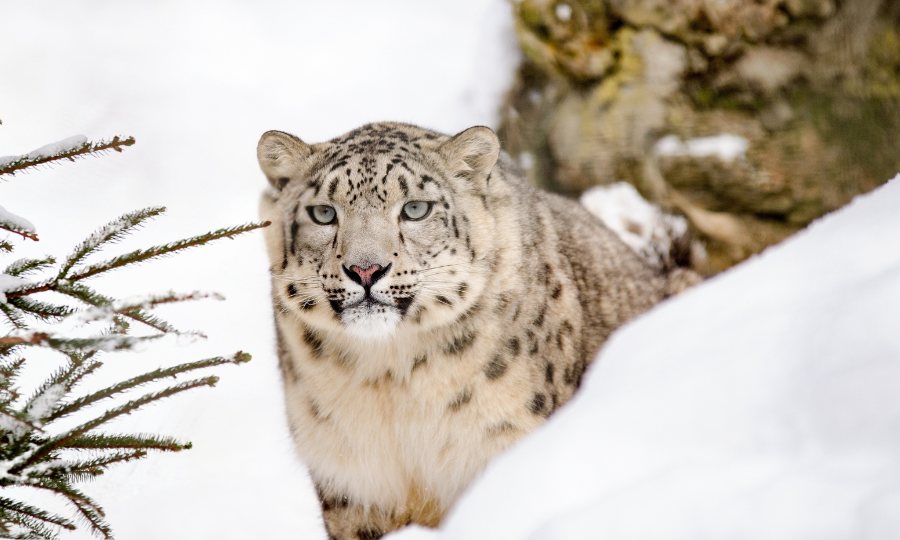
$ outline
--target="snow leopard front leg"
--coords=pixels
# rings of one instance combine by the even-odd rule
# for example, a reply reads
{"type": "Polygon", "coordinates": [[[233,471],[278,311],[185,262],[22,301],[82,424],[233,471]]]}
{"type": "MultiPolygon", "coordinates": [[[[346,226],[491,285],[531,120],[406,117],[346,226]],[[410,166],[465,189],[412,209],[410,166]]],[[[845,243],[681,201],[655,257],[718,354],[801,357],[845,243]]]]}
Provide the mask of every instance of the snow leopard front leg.
{"type": "Polygon", "coordinates": [[[376,540],[388,533],[410,524],[412,520],[408,514],[374,507],[365,507],[355,503],[345,495],[331,495],[317,485],[316,491],[319,498],[326,530],[329,536],[329,540],[376,540]]]}

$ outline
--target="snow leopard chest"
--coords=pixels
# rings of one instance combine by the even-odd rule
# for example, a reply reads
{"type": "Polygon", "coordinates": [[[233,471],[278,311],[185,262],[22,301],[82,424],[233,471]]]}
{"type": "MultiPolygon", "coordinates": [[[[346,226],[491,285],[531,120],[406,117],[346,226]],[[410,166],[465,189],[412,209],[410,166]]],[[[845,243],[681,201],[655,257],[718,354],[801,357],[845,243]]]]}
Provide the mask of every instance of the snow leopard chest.
{"type": "MultiPolygon", "coordinates": [[[[556,347],[557,335],[548,328],[545,335],[510,337],[511,323],[495,316],[479,322],[475,333],[464,330],[430,344],[421,343],[408,354],[409,371],[399,377],[360,379],[323,343],[309,343],[309,335],[283,319],[279,324],[290,370],[284,377],[289,419],[299,454],[310,469],[315,482],[360,504],[391,508],[403,508],[429,500],[442,513],[492,457],[540,424],[558,403],[568,399],[572,392],[547,390],[556,378],[562,386],[563,368],[561,361],[565,347],[556,347]]],[[[568,343],[573,337],[567,334],[559,339],[561,345],[568,343]]],[[[519,306],[520,313],[531,313],[519,306]]],[[[387,359],[369,358],[387,363],[387,359]]]]}

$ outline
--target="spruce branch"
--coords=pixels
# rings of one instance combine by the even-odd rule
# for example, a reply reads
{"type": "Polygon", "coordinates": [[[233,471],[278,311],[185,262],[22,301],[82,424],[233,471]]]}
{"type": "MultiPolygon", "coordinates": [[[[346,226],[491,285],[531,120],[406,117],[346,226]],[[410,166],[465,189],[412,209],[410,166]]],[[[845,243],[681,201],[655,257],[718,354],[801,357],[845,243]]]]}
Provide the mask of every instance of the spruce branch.
{"type": "Polygon", "coordinates": [[[23,485],[39,489],[47,490],[62,496],[70,502],[87,522],[93,531],[100,534],[104,539],[112,540],[112,532],[110,527],[104,519],[105,515],[103,511],[97,504],[84,494],[71,486],[67,482],[48,478],[23,482],[23,485]]]}
{"type": "Polygon", "coordinates": [[[16,335],[10,335],[0,338],[0,345],[16,345],[48,347],[64,354],[83,352],[94,350],[108,351],[132,350],[136,345],[165,337],[165,333],[144,336],[112,335],[101,335],[83,338],[66,338],[43,332],[26,332],[16,335]]]}
{"type": "MultiPolygon", "coordinates": [[[[130,264],[143,262],[163,256],[182,251],[189,248],[206,244],[213,241],[225,238],[232,238],[240,234],[268,226],[270,222],[266,221],[261,223],[253,223],[232,227],[224,228],[205,234],[145,249],[135,250],[106,261],[85,267],[68,278],[73,281],[77,281],[130,264]]],[[[16,291],[7,294],[15,295],[16,291]]]]}
{"type": "Polygon", "coordinates": [[[56,515],[25,503],[4,497],[0,497],[0,512],[9,513],[14,513],[32,519],[48,523],[69,530],[75,530],[75,524],[71,521],[61,516],[56,515]]]}
{"type": "Polygon", "coordinates": [[[3,219],[0,219],[0,229],[13,233],[29,240],[38,241],[39,239],[36,232],[23,227],[17,223],[3,219]]]}
{"type": "MultiPolygon", "coordinates": [[[[140,322],[160,332],[178,334],[182,333],[173,326],[155,315],[148,313],[139,306],[131,306],[133,309],[121,310],[114,309],[115,299],[101,294],[80,283],[63,284],[61,281],[53,290],[79,300],[102,311],[102,313],[109,314],[118,328],[123,326],[116,321],[124,317],[140,322]]],[[[89,320],[91,316],[87,313],[82,313],[89,320]]]]}
{"type": "Polygon", "coordinates": [[[110,140],[93,142],[80,138],[71,138],[74,144],[66,145],[67,140],[35,150],[26,155],[3,158],[0,162],[0,175],[12,175],[21,170],[62,160],[73,161],[78,158],[90,155],[98,155],[110,150],[120,152],[125,147],[135,144],[135,138],[130,136],[122,139],[118,134],[110,140]]]}
{"type": "Polygon", "coordinates": [[[128,265],[143,262],[178,252],[225,238],[231,239],[238,235],[269,226],[270,222],[266,221],[259,223],[251,223],[232,227],[224,228],[208,233],[149,248],[136,250],[116,257],[112,259],[75,270],[73,274],[62,276],[8,290],[6,294],[7,298],[15,298],[48,291],[59,291],[60,287],[64,288],[72,283],[112,270],[128,265]]]}
{"type": "Polygon", "coordinates": [[[45,467],[30,474],[32,478],[47,476],[53,478],[65,479],[74,475],[79,476],[81,481],[102,475],[106,468],[110,465],[142,458],[148,454],[145,449],[129,449],[109,453],[103,456],[77,461],[64,461],[58,464],[45,467]]]}
{"type": "Polygon", "coordinates": [[[165,207],[151,207],[124,214],[96,231],[77,246],[73,252],[66,259],[60,269],[58,277],[64,278],[73,267],[86,257],[107,244],[121,239],[144,222],[165,212],[165,207]]]}
{"type": "Polygon", "coordinates": [[[97,434],[89,434],[71,439],[67,444],[66,449],[102,450],[115,449],[150,449],[162,451],[179,451],[193,448],[190,442],[183,443],[173,438],[154,435],[119,435],[97,434]]]}
{"type": "Polygon", "coordinates": [[[72,314],[76,311],[68,306],[63,306],[51,304],[31,298],[23,297],[14,297],[8,299],[8,303],[18,309],[42,320],[55,319],[60,319],[72,314]]]}
{"type": "Polygon", "coordinates": [[[68,446],[68,442],[118,417],[129,414],[146,405],[181,393],[196,388],[205,386],[212,387],[219,381],[217,376],[208,376],[202,378],[186,381],[155,392],[152,392],[114,408],[93,419],[79,425],[40,444],[25,460],[10,467],[9,473],[18,475],[26,468],[42,460],[55,451],[68,446]]]}
{"type": "MultiPolygon", "coordinates": [[[[23,314],[13,306],[4,302],[0,302],[0,309],[10,324],[15,328],[21,330],[27,328],[23,314]]],[[[27,341],[22,338],[11,336],[8,336],[0,338],[0,345],[5,346],[11,346],[19,344],[23,344],[27,341]]]]}
{"type": "Polygon", "coordinates": [[[185,373],[211,367],[228,364],[240,364],[251,360],[250,354],[240,351],[230,357],[215,357],[207,359],[183,364],[168,368],[161,368],[145,373],[99,391],[76,399],[67,404],[60,407],[48,416],[48,420],[52,421],[70,414],[86,406],[117,395],[140,386],[163,379],[176,376],[185,373]]]}
{"type": "Polygon", "coordinates": [[[2,272],[8,275],[19,277],[23,277],[35,272],[43,270],[56,263],[56,259],[50,255],[40,259],[31,259],[25,258],[14,261],[2,272]]]}

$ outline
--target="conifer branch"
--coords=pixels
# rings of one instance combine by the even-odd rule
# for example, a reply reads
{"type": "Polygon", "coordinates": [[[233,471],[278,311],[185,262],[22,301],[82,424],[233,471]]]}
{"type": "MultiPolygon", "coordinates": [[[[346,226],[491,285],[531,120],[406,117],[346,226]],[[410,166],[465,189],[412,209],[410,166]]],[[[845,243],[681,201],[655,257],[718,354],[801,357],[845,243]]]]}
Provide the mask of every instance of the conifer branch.
{"type": "Polygon", "coordinates": [[[45,478],[44,479],[25,482],[22,485],[39,489],[47,490],[60,495],[67,499],[86,520],[93,531],[99,533],[104,539],[112,540],[112,533],[111,529],[104,519],[105,515],[102,509],[88,497],[76,489],[67,484],[67,482],[45,478]]]}
{"type": "MultiPolygon", "coordinates": [[[[26,328],[23,315],[14,307],[8,303],[0,302],[0,309],[11,325],[15,328],[21,330],[26,328]]],[[[0,345],[5,346],[12,346],[26,343],[26,340],[20,337],[14,336],[8,336],[0,338],[0,345]]]]}
{"type": "Polygon", "coordinates": [[[191,371],[227,364],[237,364],[244,363],[250,360],[250,354],[240,351],[231,357],[215,357],[203,360],[183,364],[168,368],[162,368],[145,373],[104,389],[76,399],[66,405],[60,407],[48,416],[48,420],[55,420],[72,413],[84,407],[143,385],[166,378],[173,377],[191,371]]]}
{"type": "Polygon", "coordinates": [[[224,238],[232,238],[240,234],[268,226],[270,222],[252,223],[239,226],[225,228],[201,235],[145,249],[137,250],[124,254],[104,262],[92,265],[82,269],[68,278],[72,281],[77,281],[127,265],[141,262],[178,252],[224,238]]]}
{"type": "Polygon", "coordinates": [[[90,434],[71,439],[67,444],[66,449],[104,450],[113,449],[150,449],[162,451],[179,451],[192,448],[191,442],[183,443],[173,438],[153,435],[109,435],[105,434],[95,435],[90,434]]]}
{"type": "MultiPolygon", "coordinates": [[[[216,357],[154,370],[73,398],[75,387],[104,364],[96,358],[100,352],[132,349],[139,343],[181,332],[156,316],[153,309],[161,305],[221,296],[199,292],[179,293],[171,292],[125,300],[107,296],[82,283],[96,275],[267,226],[268,222],[242,225],[127,253],[90,265],[87,259],[165,211],[164,207],[151,207],[122,215],[93,233],[75,247],[54,272],[54,257],[17,260],[6,266],[0,291],[0,312],[15,329],[0,338],[0,487],[17,486],[49,491],[66,499],[92,532],[104,538],[113,538],[102,508],[73,484],[100,476],[112,465],[143,458],[150,451],[174,452],[189,449],[192,444],[156,434],[106,434],[98,431],[109,422],[155,402],[199,387],[212,386],[219,380],[214,374],[181,381],[181,375],[226,364],[241,364],[251,357],[241,351],[230,357],[216,357]],[[23,399],[19,387],[19,374],[24,371],[25,359],[12,357],[24,347],[44,347],[65,355],[69,361],[50,373],[23,399]],[[49,324],[65,318],[83,326],[106,322],[106,330],[87,338],[51,330],[49,324]],[[51,298],[31,296],[45,292],[58,292],[87,306],[60,304],[51,298]],[[157,331],[150,335],[130,335],[132,320],[157,331]],[[61,431],[55,421],[81,413],[87,418],[78,418],[61,431]],[[101,403],[112,403],[106,411],[86,412],[101,403]],[[35,317],[46,322],[39,328],[31,325],[35,317]],[[156,389],[136,391],[148,383],[156,385],[156,389]]],[[[55,540],[60,530],[74,529],[77,521],[7,497],[0,497],[0,537],[55,540]]],[[[132,138],[93,143],[80,136],[42,147],[24,156],[0,157],[0,176],[52,162],[121,149],[134,143],[132,138]]],[[[37,241],[34,225],[0,206],[0,228],[37,241]]],[[[13,244],[0,239],[0,253],[13,251],[13,244]]]]}
{"type": "Polygon", "coordinates": [[[116,241],[122,238],[132,231],[145,221],[164,213],[166,207],[152,207],[124,214],[96,231],[77,246],[61,267],[58,276],[64,278],[72,268],[82,260],[105,245],[116,241]]]}
{"type": "Polygon", "coordinates": [[[231,238],[244,233],[269,226],[270,222],[266,221],[259,223],[251,223],[239,226],[224,228],[205,234],[145,249],[137,250],[124,254],[104,262],[88,266],[69,276],[61,276],[41,282],[27,285],[6,292],[7,298],[15,298],[48,291],[59,291],[60,287],[65,287],[70,284],[115,269],[128,265],[142,262],[178,252],[224,238],[231,238]]]}
{"type": "Polygon", "coordinates": [[[8,275],[19,277],[25,276],[31,273],[43,270],[52,265],[57,261],[53,256],[48,256],[40,259],[29,259],[25,258],[14,261],[2,272],[8,275]]]}
{"type": "Polygon", "coordinates": [[[21,170],[61,160],[68,160],[73,161],[77,158],[89,155],[96,155],[110,150],[121,152],[123,148],[135,144],[135,138],[130,136],[125,138],[114,136],[111,140],[105,141],[92,142],[85,140],[79,144],[73,145],[67,148],[62,148],[57,151],[47,150],[40,148],[25,155],[3,159],[0,163],[0,175],[12,175],[21,170]]]}
{"type": "Polygon", "coordinates": [[[73,428],[66,432],[51,438],[42,444],[31,453],[29,457],[9,468],[9,473],[18,474],[28,467],[47,457],[53,451],[67,447],[69,441],[77,438],[85,433],[102,425],[120,416],[128,414],[150,403],[196,388],[207,386],[212,387],[219,381],[217,376],[208,376],[202,378],[186,381],[155,392],[149,393],[136,399],[129,401],[122,405],[111,409],[98,417],[73,428]]]}
{"type": "Polygon", "coordinates": [[[65,518],[45,511],[36,507],[4,497],[0,497],[0,512],[11,512],[20,514],[29,518],[45,522],[70,530],[75,530],[75,524],[71,521],[65,518]]]}
{"type": "MultiPolygon", "coordinates": [[[[156,315],[150,314],[138,306],[125,306],[131,309],[117,309],[113,308],[115,301],[111,298],[96,292],[80,283],[73,283],[66,285],[60,283],[52,290],[77,299],[87,304],[104,310],[109,315],[116,314],[142,323],[160,332],[181,334],[176,328],[156,315]]],[[[90,321],[90,314],[85,315],[90,321]]]]}
{"type": "Polygon", "coordinates": [[[13,222],[4,220],[0,220],[0,229],[13,233],[27,239],[35,241],[39,241],[39,239],[36,232],[28,230],[13,222]]]}
{"type": "Polygon", "coordinates": [[[8,299],[9,304],[31,315],[43,320],[52,319],[61,319],[75,312],[73,308],[65,306],[54,305],[34,299],[25,297],[14,297],[8,299]]]}

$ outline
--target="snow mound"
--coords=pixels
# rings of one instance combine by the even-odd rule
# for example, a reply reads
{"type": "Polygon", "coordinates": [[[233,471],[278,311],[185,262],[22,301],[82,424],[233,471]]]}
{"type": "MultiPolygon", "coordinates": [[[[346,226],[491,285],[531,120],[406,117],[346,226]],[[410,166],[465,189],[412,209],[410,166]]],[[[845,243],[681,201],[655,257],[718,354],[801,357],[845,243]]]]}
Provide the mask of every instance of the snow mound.
{"type": "Polygon", "coordinates": [[[593,187],[582,194],[580,203],[623,240],[625,244],[656,267],[662,268],[676,265],[671,260],[677,244],[685,244],[688,230],[688,222],[683,217],[666,214],[658,207],[645,200],[631,184],[624,182],[620,182],[609,185],[593,187]]]}
{"type": "Polygon", "coordinates": [[[575,398],[543,427],[493,463],[454,509],[439,532],[413,528],[392,536],[397,539],[497,539],[640,538],[644,540],[712,538],[820,539],[884,539],[900,537],[900,331],[900,250],[896,249],[900,220],[900,174],[894,180],[757,257],[660,306],[617,332],[602,350],[575,398]]]}

